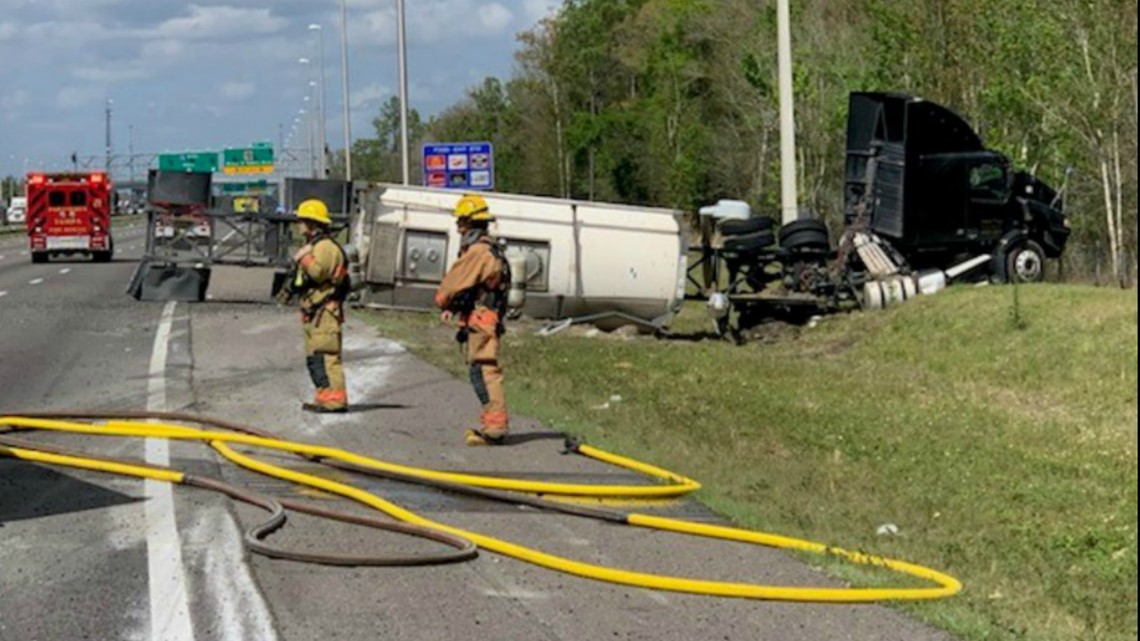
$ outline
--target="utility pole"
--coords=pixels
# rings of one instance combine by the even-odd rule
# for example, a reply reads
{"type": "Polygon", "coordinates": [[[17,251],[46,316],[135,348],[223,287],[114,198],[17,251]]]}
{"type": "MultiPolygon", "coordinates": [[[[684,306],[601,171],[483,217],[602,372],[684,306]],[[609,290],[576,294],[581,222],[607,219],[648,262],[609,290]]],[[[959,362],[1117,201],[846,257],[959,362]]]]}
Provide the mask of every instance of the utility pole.
{"type": "Polygon", "coordinates": [[[105,169],[108,174],[108,178],[111,178],[112,148],[112,110],[113,100],[109,98],[106,100],[105,119],[105,132],[106,136],[105,143],[105,169]]]}
{"type": "Polygon", "coordinates": [[[789,0],[777,0],[779,105],[780,109],[782,217],[782,223],[787,224],[798,220],[799,214],[797,182],[795,120],[794,114],[793,73],[791,38],[791,26],[789,0]]]}
{"type": "Polygon", "coordinates": [[[302,117],[306,117],[307,143],[308,171],[308,175],[311,179],[316,177],[316,169],[314,161],[314,137],[311,114],[302,108],[301,113],[302,117]]]}
{"type": "Polygon", "coordinates": [[[410,185],[410,168],[409,137],[408,80],[406,34],[406,19],[405,0],[396,0],[398,23],[398,53],[401,120],[401,149],[403,180],[404,185],[410,185]]]}
{"type": "Polygon", "coordinates": [[[327,127],[326,123],[327,117],[325,107],[325,49],[322,25],[316,24],[310,24],[308,30],[317,32],[319,52],[317,59],[320,71],[317,75],[318,89],[318,142],[320,149],[318,166],[320,178],[327,178],[327,127]]]}
{"type": "Polygon", "coordinates": [[[353,177],[351,145],[352,147],[351,134],[350,105],[348,41],[348,31],[347,0],[341,0],[341,43],[343,120],[346,181],[352,181],[353,177]]]}
{"type": "Polygon", "coordinates": [[[128,149],[129,157],[128,166],[130,183],[135,183],[135,168],[134,164],[135,160],[134,155],[134,137],[133,133],[134,129],[133,124],[128,126],[129,132],[129,151],[128,149]]]}

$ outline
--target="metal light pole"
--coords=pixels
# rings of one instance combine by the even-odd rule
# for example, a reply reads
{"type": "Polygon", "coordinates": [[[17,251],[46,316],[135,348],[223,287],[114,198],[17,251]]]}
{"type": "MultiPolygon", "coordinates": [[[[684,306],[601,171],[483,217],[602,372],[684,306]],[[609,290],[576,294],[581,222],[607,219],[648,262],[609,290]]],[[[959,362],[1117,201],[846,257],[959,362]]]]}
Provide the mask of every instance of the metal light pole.
{"type": "Polygon", "coordinates": [[[319,54],[317,58],[320,71],[317,75],[318,89],[318,125],[319,161],[318,165],[321,178],[327,178],[327,136],[326,123],[327,117],[325,109],[325,50],[322,25],[317,24],[309,24],[308,30],[317,32],[318,38],[319,54]]]}
{"type": "Polygon", "coordinates": [[[789,0],[777,0],[778,44],[778,62],[781,151],[782,223],[787,224],[793,222],[799,218],[797,182],[796,149],[791,34],[791,26],[789,0]]]}
{"type": "Polygon", "coordinates": [[[408,81],[406,35],[406,19],[405,0],[396,0],[398,24],[398,52],[401,122],[401,141],[403,184],[410,185],[410,168],[408,108],[408,81]]]}
{"type": "Polygon", "coordinates": [[[105,117],[105,132],[106,136],[105,143],[105,167],[109,178],[111,178],[112,144],[112,110],[113,100],[108,98],[106,102],[105,117]]]}
{"type": "Polygon", "coordinates": [[[315,97],[317,90],[317,83],[311,80],[309,84],[310,91],[310,95],[305,98],[305,102],[309,103],[309,126],[311,131],[312,139],[313,178],[319,178],[321,169],[320,152],[318,148],[320,143],[320,129],[317,108],[314,103],[318,102],[315,97]]]}
{"type": "Polygon", "coordinates": [[[349,73],[347,0],[341,0],[341,58],[344,146],[346,180],[351,181],[353,177],[351,148],[352,144],[351,137],[349,73]]]}
{"type": "MultiPolygon", "coordinates": [[[[295,117],[287,143],[288,148],[292,150],[295,148],[292,141],[298,132],[298,128],[301,126],[302,122],[301,116],[295,117]]],[[[291,165],[295,175],[300,174],[300,166],[295,165],[291,165]]],[[[291,160],[295,158],[295,155],[291,151],[290,156],[291,160]]]]}
{"type": "Polygon", "coordinates": [[[128,150],[129,158],[128,162],[129,178],[130,182],[134,183],[135,179],[134,158],[134,134],[133,136],[134,128],[132,123],[128,128],[129,130],[129,140],[128,144],[129,146],[128,150]]]}
{"type": "MultiPolygon", "coordinates": [[[[311,118],[306,121],[307,136],[308,140],[307,145],[307,163],[308,173],[310,177],[315,177],[315,170],[313,152],[313,128],[311,125],[311,118]]],[[[306,109],[301,109],[300,114],[303,118],[307,113],[306,109]]]]}

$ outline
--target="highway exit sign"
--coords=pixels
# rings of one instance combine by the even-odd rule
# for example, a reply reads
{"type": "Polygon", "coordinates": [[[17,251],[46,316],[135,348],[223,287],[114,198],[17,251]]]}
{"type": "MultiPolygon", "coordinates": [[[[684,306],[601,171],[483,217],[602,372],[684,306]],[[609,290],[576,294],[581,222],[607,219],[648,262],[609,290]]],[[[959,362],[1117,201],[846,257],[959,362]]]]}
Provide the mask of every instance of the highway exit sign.
{"type": "Polygon", "coordinates": [[[214,152],[186,152],[182,153],[175,153],[159,154],[158,159],[158,170],[166,172],[215,173],[218,168],[218,154],[214,152]]]}
{"type": "Polygon", "coordinates": [[[275,165],[274,149],[271,143],[256,143],[249,147],[241,148],[228,148],[223,151],[223,173],[231,175],[273,173],[275,165]]]}

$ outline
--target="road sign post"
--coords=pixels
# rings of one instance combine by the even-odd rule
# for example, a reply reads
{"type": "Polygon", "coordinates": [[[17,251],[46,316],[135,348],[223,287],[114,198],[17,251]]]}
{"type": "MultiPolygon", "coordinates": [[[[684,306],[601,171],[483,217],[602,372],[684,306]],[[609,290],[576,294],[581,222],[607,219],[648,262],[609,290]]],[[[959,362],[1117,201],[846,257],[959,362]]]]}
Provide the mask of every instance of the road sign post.
{"type": "Polygon", "coordinates": [[[493,145],[488,142],[429,144],[423,146],[423,166],[424,186],[469,191],[492,191],[495,186],[494,159],[493,145]]]}

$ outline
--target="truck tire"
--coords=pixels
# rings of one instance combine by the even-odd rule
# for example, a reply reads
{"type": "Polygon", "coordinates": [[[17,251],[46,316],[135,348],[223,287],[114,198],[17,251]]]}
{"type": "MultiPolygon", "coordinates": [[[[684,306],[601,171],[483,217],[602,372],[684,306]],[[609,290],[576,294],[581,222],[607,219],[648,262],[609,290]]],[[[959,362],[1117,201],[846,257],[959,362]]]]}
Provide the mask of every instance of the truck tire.
{"type": "Polygon", "coordinates": [[[114,245],[113,240],[110,241],[108,249],[104,251],[93,252],[93,261],[97,263],[108,263],[112,261],[114,253],[114,245]]]}
{"type": "Polygon", "coordinates": [[[728,220],[720,223],[718,227],[722,234],[729,237],[740,236],[762,232],[771,232],[775,227],[775,222],[771,217],[764,216],[750,218],[746,220],[728,220]]]}
{"type": "Polygon", "coordinates": [[[43,264],[48,262],[49,258],[49,254],[45,252],[32,252],[31,256],[33,264],[43,264]]]}
{"type": "Polygon", "coordinates": [[[809,219],[795,221],[781,228],[779,234],[780,246],[787,251],[830,251],[830,242],[826,225],[821,221],[809,219]]]}
{"type": "Polygon", "coordinates": [[[724,245],[723,251],[738,254],[754,254],[775,246],[775,236],[769,231],[760,231],[754,233],[726,238],[724,245]]]}
{"type": "Polygon", "coordinates": [[[1046,255],[1041,245],[1032,240],[1025,240],[1010,248],[1007,252],[1005,257],[1006,279],[1008,283],[1026,284],[1039,283],[1045,281],[1045,273],[1046,255]]]}

